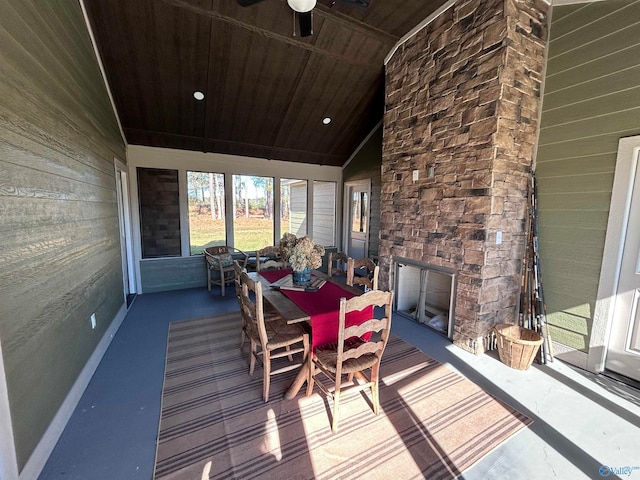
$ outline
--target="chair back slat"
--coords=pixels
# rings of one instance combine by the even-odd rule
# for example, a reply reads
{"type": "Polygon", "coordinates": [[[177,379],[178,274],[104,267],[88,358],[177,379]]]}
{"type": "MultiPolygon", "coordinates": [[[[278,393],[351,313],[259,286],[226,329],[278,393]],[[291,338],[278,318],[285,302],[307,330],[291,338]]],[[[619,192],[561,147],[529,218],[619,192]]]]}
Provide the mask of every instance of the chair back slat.
{"type": "Polygon", "coordinates": [[[347,267],[349,257],[343,252],[330,252],[328,259],[328,276],[331,277],[334,275],[338,275],[347,278],[346,266],[347,267]]]}
{"type": "MultiPolygon", "coordinates": [[[[362,310],[367,307],[373,305],[379,307],[385,306],[387,300],[386,295],[366,295],[368,296],[362,295],[355,296],[348,300],[345,306],[347,314],[353,311],[358,311],[362,310]],[[382,302],[380,303],[374,303],[375,302],[382,302]]],[[[384,293],[390,293],[388,292],[381,292],[384,293]]]]}
{"type": "Polygon", "coordinates": [[[285,263],[282,261],[275,260],[269,259],[268,261],[262,262],[259,263],[259,267],[257,271],[261,271],[271,269],[280,269],[285,268],[285,263]]]}
{"type": "Polygon", "coordinates": [[[369,354],[377,354],[379,350],[384,349],[384,344],[381,340],[380,342],[369,342],[362,344],[356,348],[352,348],[344,351],[342,358],[343,363],[348,360],[352,358],[358,358],[364,355],[369,354]]]}
{"type": "Polygon", "coordinates": [[[379,267],[372,259],[368,258],[355,259],[349,258],[347,264],[347,284],[352,286],[354,285],[363,285],[369,290],[378,290],[378,285],[379,267]],[[359,273],[365,273],[365,275],[356,275],[356,271],[359,273]]]}
{"type": "Polygon", "coordinates": [[[371,319],[364,322],[358,325],[355,325],[345,328],[344,333],[346,339],[354,337],[361,337],[366,334],[372,332],[379,332],[383,330],[387,325],[386,318],[381,320],[375,319],[371,319]]]}
{"type": "Polygon", "coordinates": [[[224,254],[229,253],[229,247],[225,245],[221,246],[216,246],[208,247],[204,249],[205,254],[216,255],[220,255],[224,254]]]}
{"type": "Polygon", "coordinates": [[[256,271],[267,270],[265,269],[274,268],[278,269],[282,268],[286,268],[286,263],[280,256],[280,251],[278,246],[268,246],[256,251],[256,271]]]}

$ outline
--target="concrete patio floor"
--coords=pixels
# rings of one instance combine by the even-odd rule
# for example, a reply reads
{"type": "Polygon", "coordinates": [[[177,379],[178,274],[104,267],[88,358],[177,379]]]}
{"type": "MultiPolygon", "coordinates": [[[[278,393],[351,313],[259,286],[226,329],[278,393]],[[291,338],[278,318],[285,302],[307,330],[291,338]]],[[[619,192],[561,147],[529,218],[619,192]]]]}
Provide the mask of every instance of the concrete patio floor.
{"type": "MultiPolygon", "coordinates": [[[[478,384],[488,392],[529,416],[535,422],[505,442],[465,472],[460,477],[468,480],[505,479],[523,479],[640,478],[640,392],[609,378],[578,370],[559,360],[546,365],[534,364],[527,372],[512,369],[498,361],[495,351],[478,357],[465,352],[437,333],[399,315],[394,315],[392,331],[429,355],[478,384]]],[[[219,290],[189,289],[170,292],[141,295],[137,297],[112,342],[40,476],[40,480],[57,479],[109,480],[152,479],[168,324],[172,321],[200,317],[238,310],[234,295],[220,297],[219,290]]]]}
{"type": "Polygon", "coordinates": [[[500,362],[496,352],[475,356],[455,346],[438,334],[423,332],[426,328],[412,321],[394,317],[394,331],[398,335],[476,383],[489,392],[532,418],[534,423],[504,443],[463,474],[463,478],[468,480],[493,479],[545,479],[616,478],[615,471],[628,472],[616,476],[640,479],[640,392],[609,378],[580,370],[558,360],[544,365],[534,364],[526,371],[515,370],[500,362]]]}

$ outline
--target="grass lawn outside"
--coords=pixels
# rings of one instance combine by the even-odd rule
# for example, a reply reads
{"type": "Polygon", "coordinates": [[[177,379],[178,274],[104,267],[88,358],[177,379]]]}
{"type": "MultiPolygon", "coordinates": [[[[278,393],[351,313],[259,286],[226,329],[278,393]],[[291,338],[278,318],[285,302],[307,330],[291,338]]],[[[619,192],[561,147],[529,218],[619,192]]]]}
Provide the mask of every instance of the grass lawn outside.
{"type": "MultiPolygon", "coordinates": [[[[249,252],[274,244],[274,223],[272,219],[259,217],[240,217],[234,219],[234,247],[244,251],[249,252]]],[[[190,239],[190,250],[192,255],[202,254],[205,248],[217,245],[226,245],[225,223],[224,219],[214,221],[209,214],[197,214],[192,210],[189,217],[190,239]]],[[[281,220],[281,232],[288,232],[289,220],[281,220]]]]}

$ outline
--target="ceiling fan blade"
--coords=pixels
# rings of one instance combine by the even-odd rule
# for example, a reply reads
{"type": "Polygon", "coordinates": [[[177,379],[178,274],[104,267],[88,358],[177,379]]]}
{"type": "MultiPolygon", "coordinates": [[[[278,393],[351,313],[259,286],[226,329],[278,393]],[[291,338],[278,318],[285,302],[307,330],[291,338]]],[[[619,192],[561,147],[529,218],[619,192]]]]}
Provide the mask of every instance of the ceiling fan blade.
{"type": "Polygon", "coordinates": [[[264,0],[236,0],[239,5],[243,7],[247,7],[260,2],[264,0]]]}
{"type": "Polygon", "coordinates": [[[309,36],[313,34],[313,22],[312,11],[308,11],[310,12],[298,13],[299,20],[300,36],[303,37],[309,36]]]}
{"type": "Polygon", "coordinates": [[[371,0],[337,0],[338,2],[347,6],[362,8],[366,8],[370,6],[371,0]]]}

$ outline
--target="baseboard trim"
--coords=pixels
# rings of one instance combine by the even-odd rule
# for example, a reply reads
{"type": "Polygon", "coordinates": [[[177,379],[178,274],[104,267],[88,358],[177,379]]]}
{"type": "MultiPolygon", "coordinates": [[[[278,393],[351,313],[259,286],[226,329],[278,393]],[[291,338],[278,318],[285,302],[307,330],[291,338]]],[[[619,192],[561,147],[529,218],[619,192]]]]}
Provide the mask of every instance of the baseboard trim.
{"type": "Polygon", "coordinates": [[[127,313],[127,306],[124,302],[81,372],[37,446],[19,475],[19,480],[33,480],[38,478],[83,394],[112,340],[122,323],[127,313]]]}
{"type": "Polygon", "coordinates": [[[587,365],[587,359],[588,355],[584,352],[570,347],[560,343],[553,341],[554,357],[559,359],[574,366],[578,367],[584,370],[588,370],[587,365]]]}

